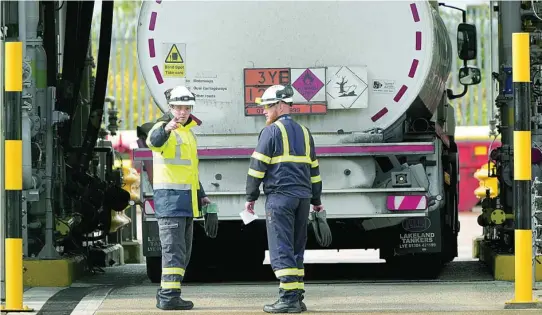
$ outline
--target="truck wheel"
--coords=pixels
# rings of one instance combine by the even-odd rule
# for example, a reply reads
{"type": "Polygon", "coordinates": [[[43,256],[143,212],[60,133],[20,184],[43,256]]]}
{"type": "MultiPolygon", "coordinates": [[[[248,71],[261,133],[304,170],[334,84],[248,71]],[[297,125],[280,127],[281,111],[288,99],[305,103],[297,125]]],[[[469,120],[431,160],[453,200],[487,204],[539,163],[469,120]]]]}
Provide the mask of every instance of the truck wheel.
{"type": "Polygon", "coordinates": [[[147,276],[151,282],[152,283],[160,283],[161,281],[161,257],[146,257],[146,266],[147,276]]]}

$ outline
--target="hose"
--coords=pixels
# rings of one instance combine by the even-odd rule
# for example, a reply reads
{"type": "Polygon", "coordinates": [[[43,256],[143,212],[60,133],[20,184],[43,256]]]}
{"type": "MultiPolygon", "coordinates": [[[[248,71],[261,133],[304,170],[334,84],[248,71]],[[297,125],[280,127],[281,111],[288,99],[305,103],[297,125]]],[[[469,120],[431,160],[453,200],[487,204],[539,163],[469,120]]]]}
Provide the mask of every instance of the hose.
{"type": "Polygon", "coordinates": [[[82,144],[78,161],[80,172],[87,172],[89,165],[89,161],[93,153],[94,148],[96,144],[103,117],[103,106],[105,99],[108,75],[110,54],[112,36],[112,32],[114,1],[102,1],[102,10],[100,30],[100,38],[99,42],[97,68],[94,89],[92,95],[92,100],[85,137],[82,144]]]}

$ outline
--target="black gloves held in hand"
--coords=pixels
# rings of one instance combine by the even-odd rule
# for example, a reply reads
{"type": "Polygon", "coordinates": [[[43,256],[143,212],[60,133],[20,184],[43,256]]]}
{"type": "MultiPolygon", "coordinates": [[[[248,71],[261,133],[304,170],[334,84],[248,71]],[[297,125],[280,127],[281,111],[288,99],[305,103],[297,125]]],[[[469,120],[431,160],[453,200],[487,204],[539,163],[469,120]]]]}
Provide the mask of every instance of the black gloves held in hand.
{"type": "Polygon", "coordinates": [[[207,236],[211,238],[216,238],[217,234],[218,226],[218,217],[217,213],[208,213],[204,215],[204,225],[205,231],[207,236]]]}
{"type": "Polygon", "coordinates": [[[327,222],[325,210],[317,212],[311,212],[310,215],[309,220],[312,225],[315,235],[316,239],[320,246],[325,247],[329,247],[332,242],[332,234],[329,226],[327,222]]]}

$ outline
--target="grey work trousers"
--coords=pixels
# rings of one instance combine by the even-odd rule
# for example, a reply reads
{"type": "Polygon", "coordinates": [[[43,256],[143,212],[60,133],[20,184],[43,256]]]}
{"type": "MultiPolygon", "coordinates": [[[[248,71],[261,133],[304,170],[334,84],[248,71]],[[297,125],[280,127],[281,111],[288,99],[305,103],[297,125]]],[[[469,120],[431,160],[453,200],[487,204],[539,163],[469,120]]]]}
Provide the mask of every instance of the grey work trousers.
{"type": "Polygon", "coordinates": [[[165,303],[170,302],[173,298],[177,298],[181,296],[181,284],[185,274],[185,270],[190,260],[193,236],[193,217],[165,217],[163,218],[158,218],[159,234],[161,244],[162,256],[162,269],[161,284],[157,294],[157,299],[165,303]]]}

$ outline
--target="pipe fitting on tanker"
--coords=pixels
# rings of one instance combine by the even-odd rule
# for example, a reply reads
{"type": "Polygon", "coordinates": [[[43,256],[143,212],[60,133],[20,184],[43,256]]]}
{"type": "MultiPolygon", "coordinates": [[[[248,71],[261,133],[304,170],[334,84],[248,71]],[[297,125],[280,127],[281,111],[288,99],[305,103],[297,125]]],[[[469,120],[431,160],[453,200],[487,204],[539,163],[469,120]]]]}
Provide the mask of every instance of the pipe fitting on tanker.
{"type": "Polygon", "coordinates": [[[443,199],[442,195],[439,194],[434,196],[429,196],[427,199],[427,206],[428,208],[434,206],[438,204],[436,203],[440,203],[443,199]]]}
{"type": "Polygon", "coordinates": [[[429,131],[429,129],[430,125],[428,120],[424,118],[416,118],[411,124],[411,129],[416,132],[425,132],[429,131]]]}

